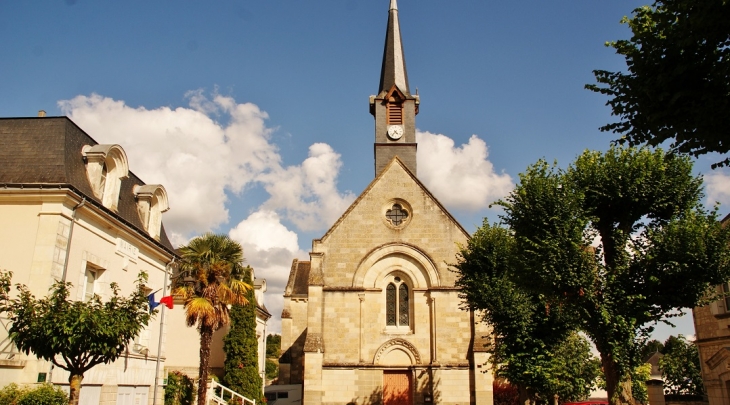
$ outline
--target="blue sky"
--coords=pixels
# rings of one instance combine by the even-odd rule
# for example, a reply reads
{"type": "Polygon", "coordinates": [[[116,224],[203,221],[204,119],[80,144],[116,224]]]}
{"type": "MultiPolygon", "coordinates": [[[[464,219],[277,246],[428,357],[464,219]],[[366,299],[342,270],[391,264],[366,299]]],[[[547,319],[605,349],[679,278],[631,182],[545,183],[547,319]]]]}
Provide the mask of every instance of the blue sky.
{"type": "MultiPolygon", "coordinates": [[[[368,112],[368,96],[377,91],[389,0],[144,1],[41,0],[30,2],[0,0],[0,116],[34,116],[41,108],[51,115],[68,115],[99,142],[121,144],[129,155],[130,169],[147,182],[166,185],[172,210],[162,217],[177,243],[205,231],[229,232],[243,243],[247,259],[270,284],[267,304],[275,315],[280,314],[280,296],[292,257],[306,258],[312,238],[319,237],[373,178],[373,119],[368,112]]],[[[543,157],[567,166],[584,148],[605,150],[613,136],[596,129],[612,119],[604,97],[582,89],[593,80],[592,69],[622,70],[624,61],[603,43],[630,35],[619,19],[646,1],[563,1],[399,0],[400,20],[411,90],[418,88],[422,106],[416,122],[419,132],[419,176],[469,232],[475,230],[485,216],[497,220],[488,204],[504,195],[528,165],[543,157]]],[[[704,157],[696,163],[698,173],[706,173],[711,199],[730,204],[730,172],[708,170],[713,157],[704,157]]],[[[685,318],[676,333],[692,334],[691,318],[685,318]]]]}

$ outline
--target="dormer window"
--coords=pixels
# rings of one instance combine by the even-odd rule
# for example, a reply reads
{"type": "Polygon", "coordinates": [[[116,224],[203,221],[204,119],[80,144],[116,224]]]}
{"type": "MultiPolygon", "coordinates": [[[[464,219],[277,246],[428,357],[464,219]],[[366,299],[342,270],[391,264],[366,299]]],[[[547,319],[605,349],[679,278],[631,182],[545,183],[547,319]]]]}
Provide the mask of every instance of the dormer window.
{"type": "Polygon", "coordinates": [[[137,210],[141,221],[145,229],[152,238],[159,239],[161,232],[161,214],[169,209],[167,194],[165,188],[161,185],[145,185],[141,186],[135,186],[134,191],[135,197],[137,201],[137,210]]]}
{"type": "Polygon", "coordinates": [[[91,186],[94,196],[100,200],[104,206],[116,212],[118,203],[121,184],[122,179],[127,178],[129,173],[127,156],[123,149],[118,145],[85,145],[82,150],[82,154],[85,160],[86,165],[87,177],[91,186]]]}

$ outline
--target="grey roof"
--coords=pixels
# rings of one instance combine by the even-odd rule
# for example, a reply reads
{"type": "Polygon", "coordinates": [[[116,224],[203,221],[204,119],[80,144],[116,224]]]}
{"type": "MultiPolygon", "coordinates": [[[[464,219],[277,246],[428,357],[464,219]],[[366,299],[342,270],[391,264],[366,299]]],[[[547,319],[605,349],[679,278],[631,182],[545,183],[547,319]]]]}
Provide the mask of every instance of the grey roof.
{"type": "Polygon", "coordinates": [[[409,89],[405,59],[402,43],[398,14],[397,4],[396,0],[391,0],[388,21],[384,50],[381,73],[379,90],[378,91],[381,96],[383,92],[388,92],[395,84],[399,90],[407,96],[411,95],[409,89]]]}
{"type": "Polygon", "coordinates": [[[163,225],[159,241],[151,238],[145,230],[138,212],[133,190],[134,186],[142,186],[146,184],[130,171],[128,178],[122,180],[117,212],[107,209],[94,194],[87,178],[85,164],[83,160],[82,149],[85,145],[98,145],[98,143],[67,117],[32,117],[30,118],[0,118],[0,185],[47,188],[51,187],[72,189],[93,204],[129,226],[147,239],[173,253],[174,249],[167,236],[163,225]]]}
{"type": "Polygon", "coordinates": [[[310,276],[311,262],[307,261],[299,261],[298,259],[294,259],[292,263],[291,269],[284,296],[286,297],[297,296],[304,296],[308,295],[309,278],[310,276]]]}

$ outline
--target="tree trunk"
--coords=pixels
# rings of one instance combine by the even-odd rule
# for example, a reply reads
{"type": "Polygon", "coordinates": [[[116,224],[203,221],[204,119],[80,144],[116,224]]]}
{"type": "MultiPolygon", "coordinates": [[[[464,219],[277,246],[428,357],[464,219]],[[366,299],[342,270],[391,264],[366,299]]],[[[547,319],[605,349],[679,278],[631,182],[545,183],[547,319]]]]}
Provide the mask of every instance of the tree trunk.
{"type": "Polygon", "coordinates": [[[525,388],[521,385],[518,385],[519,403],[521,405],[533,405],[534,403],[534,392],[532,392],[532,390],[525,388]]]}
{"type": "Polygon", "coordinates": [[[615,363],[610,354],[604,355],[602,352],[601,357],[601,361],[604,373],[609,404],[612,405],[635,405],[635,403],[632,395],[631,380],[630,376],[622,380],[615,363]]]}
{"type": "Polygon", "coordinates": [[[69,378],[69,405],[78,405],[80,395],[81,383],[83,379],[83,375],[75,374],[72,373],[69,378]]]}
{"type": "Polygon", "coordinates": [[[208,381],[210,353],[210,348],[212,340],[213,332],[212,328],[204,326],[200,326],[200,350],[199,354],[200,356],[199,373],[198,396],[198,405],[206,405],[207,397],[206,397],[208,385],[208,381]]]}

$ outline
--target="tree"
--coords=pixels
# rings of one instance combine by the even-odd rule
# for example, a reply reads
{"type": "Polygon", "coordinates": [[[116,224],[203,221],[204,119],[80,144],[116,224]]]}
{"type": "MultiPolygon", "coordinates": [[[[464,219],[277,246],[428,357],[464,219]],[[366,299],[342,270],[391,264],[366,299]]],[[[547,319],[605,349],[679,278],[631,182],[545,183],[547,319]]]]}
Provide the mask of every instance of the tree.
{"type": "MultiPolygon", "coordinates": [[[[263,401],[262,380],[258,368],[258,341],[256,335],[256,314],[254,305],[233,305],[231,309],[231,329],[224,339],[224,351],[226,355],[223,382],[230,389],[250,399],[254,399],[258,402],[263,401]]],[[[253,270],[248,266],[245,271],[245,281],[251,285],[253,281],[251,277],[253,270]]],[[[256,303],[253,288],[246,293],[246,298],[249,303],[256,303]]]]}
{"type": "Polygon", "coordinates": [[[243,253],[241,245],[226,235],[219,235],[208,233],[193,239],[186,245],[180,248],[181,260],[179,264],[180,273],[176,277],[174,294],[183,297],[187,326],[196,326],[200,335],[200,357],[198,391],[198,405],[205,405],[209,369],[210,349],[213,333],[230,322],[229,305],[244,305],[248,303],[246,293],[253,287],[244,281],[243,253]]]}
{"type": "Polygon", "coordinates": [[[281,335],[277,334],[268,334],[266,341],[266,358],[279,358],[281,350],[281,335]]]}
{"type": "Polygon", "coordinates": [[[505,209],[503,220],[515,237],[515,250],[520,254],[522,266],[515,267],[522,287],[544,296],[552,306],[572,314],[599,351],[609,398],[612,404],[632,403],[630,374],[637,364],[640,346],[636,342],[651,331],[654,325],[700,303],[710,287],[727,281],[730,276],[729,229],[721,226],[715,211],[706,212],[699,203],[702,193],[702,179],[691,175],[692,165],[689,159],[658,150],[626,148],[614,146],[605,153],[586,151],[565,171],[540,160],[520,176],[521,182],[505,200],[499,202],[505,209]]]}
{"type": "MultiPolygon", "coordinates": [[[[621,22],[627,24],[633,33],[630,39],[606,43],[626,59],[628,72],[593,71],[598,84],[586,85],[588,89],[611,97],[607,103],[620,121],[603,126],[601,130],[623,134],[618,142],[633,145],[647,144],[655,147],[672,139],[671,149],[696,156],[712,152],[726,154],[730,149],[730,144],[727,140],[730,132],[730,4],[725,0],[657,0],[652,5],[635,9],[632,18],[624,17],[621,22]]],[[[730,158],[726,158],[712,167],[730,164],[730,158]]]]}
{"type": "Polygon", "coordinates": [[[71,283],[57,282],[52,285],[49,297],[36,299],[23,284],[16,285],[19,294],[16,299],[10,297],[12,272],[1,272],[0,277],[0,311],[5,312],[10,320],[9,337],[19,350],[27,354],[32,353],[39,358],[48,361],[70,373],[69,381],[70,387],[69,404],[74,405],[78,404],[81,383],[85,373],[96,365],[113,362],[123,354],[127,345],[149,322],[151,316],[147,306],[148,302],[143,286],[147,279],[146,273],[140,273],[136,281],[136,289],[128,298],[120,297],[117,283],[110,283],[112,294],[110,300],[103,303],[97,294],[90,301],[73,301],[68,299],[71,283]]]}
{"type": "Polygon", "coordinates": [[[665,392],[669,394],[690,395],[704,395],[705,391],[702,379],[701,373],[699,353],[697,346],[686,340],[684,336],[680,334],[678,337],[670,336],[665,343],[664,348],[663,356],[659,363],[660,368],[664,377],[664,386],[665,392]]]}
{"type": "Polygon", "coordinates": [[[470,308],[478,310],[484,321],[493,328],[493,340],[488,347],[497,377],[505,378],[519,389],[520,404],[533,403],[540,398],[553,398],[556,394],[568,397],[579,396],[585,386],[593,384],[583,380],[586,376],[580,369],[588,351],[578,354],[575,346],[560,346],[570,335],[571,329],[570,320],[564,317],[564,312],[537,294],[533,294],[521,284],[518,276],[523,265],[514,237],[510,231],[495,224],[491,225],[486,220],[460,252],[456,268],[459,273],[457,284],[470,308]],[[571,360],[561,357],[568,352],[577,358],[571,360]]]}
{"type": "Polygon", "coordinates": [[[656,352],[663,353],[664,351],[664,345],[659,341],[655,339],[650,340],[641,345],[640,356],[640,360],[643,361],[647,360],[650,356],[656,352]]]}
{"type": "Polygon", "coordinates": [[[586,400],[597,385],[597,381],[600,375],[600,361],[592,354],[590,343],[581,334],[574,332],[558,345],[553,353],[552,362],[550,369],[550,384],[548,391],[559,398],[561,402],[586,400]]]}

